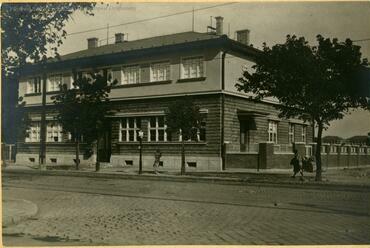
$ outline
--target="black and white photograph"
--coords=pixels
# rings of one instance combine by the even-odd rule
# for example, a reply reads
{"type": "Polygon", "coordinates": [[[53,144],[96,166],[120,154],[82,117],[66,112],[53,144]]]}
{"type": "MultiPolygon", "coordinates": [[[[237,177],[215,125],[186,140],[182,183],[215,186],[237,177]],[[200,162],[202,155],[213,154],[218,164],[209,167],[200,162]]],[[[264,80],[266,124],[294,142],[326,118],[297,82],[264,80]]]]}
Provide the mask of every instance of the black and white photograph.
{"type": "Polygon", "coordinates": [[[2,223],[2,246],[51,246],[246,245],[272,246],[291,245],[370,245],[370,63],[370,1],[256,1],[230,2],[6,2],[1,5],[1,141],[2,223]]]}

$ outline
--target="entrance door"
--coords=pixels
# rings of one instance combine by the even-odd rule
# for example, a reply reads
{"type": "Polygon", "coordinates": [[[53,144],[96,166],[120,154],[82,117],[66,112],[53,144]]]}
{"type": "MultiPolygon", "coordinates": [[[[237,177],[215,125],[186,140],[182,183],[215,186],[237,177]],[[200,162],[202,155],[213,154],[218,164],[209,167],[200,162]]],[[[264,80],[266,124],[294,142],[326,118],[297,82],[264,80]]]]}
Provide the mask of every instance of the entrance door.
{"type": "Polygon", "coordinates": [[[107,125],[109,126],[99,141],[98,154],[98,158],[97,158],[99,162],[110,162],[111,152],[111,125],[107,125]]]}

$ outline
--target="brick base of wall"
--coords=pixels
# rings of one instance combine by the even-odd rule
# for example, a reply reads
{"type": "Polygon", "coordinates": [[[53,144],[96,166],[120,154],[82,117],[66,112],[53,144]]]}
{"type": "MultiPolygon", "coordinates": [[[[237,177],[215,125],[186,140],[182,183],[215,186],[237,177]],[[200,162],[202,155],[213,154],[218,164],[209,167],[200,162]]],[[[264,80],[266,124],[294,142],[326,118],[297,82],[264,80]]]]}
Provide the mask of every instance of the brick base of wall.
{"type": "MultiPolygon", "coordinates": [[[[74,166],[75,164],[74,160],[76,155],[72,154],[47,154],[45,164],[47,165],[54,166],[52,165],[59,166],[74,166]]],[[[16,160],[15,164],[18,165],[35,166],[39,164],[39,154],[27,153],[18,153],[16,156],[16,160]]],[[[90,158],[86,159],[83,158],[83,155],[80,155],[80,165],[83,166],[95,166],[96,160],[96,155],[92,155],[90,158]]]]}
{"type": "MultiPolygon", "coordinates": [[[[185,156],[186,168],[187,171],[221,171],[221,160],[219,157],[209,156],[185,156]]],[[[135,167],[139,167],[139,156],[130,154],[122,154],[118,155],[112,155],[110,161],[112,166],[117,167],[131,166],[135,167]]],[[[175,171],[180,171],[181,165],[181,156],[161,156],[161,162],[163,163],[163,167],[159,167],[164,170],[175,171]]],[[[142,160],[143,170],[153,170],[154,156],[143,155],[142,160]]]]}

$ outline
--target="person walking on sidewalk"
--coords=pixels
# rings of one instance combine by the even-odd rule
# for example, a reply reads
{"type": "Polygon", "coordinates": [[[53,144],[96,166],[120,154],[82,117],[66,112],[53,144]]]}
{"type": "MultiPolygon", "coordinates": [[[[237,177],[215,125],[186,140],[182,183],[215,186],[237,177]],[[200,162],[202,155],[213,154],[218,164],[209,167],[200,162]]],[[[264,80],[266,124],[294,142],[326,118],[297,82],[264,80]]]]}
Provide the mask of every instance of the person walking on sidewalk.
{"type": "Polygon", "coordinates": [[[298,150],[294,149],[294,157],[292,158],[290,163],[293,167],[293,174],[292,178],[295,178],[295,175],[299,172],[300,172],[302,179],[303,177],[303,173],[302,169],[300,165],[300,157],[298,153],[298,150]]]}
{"type": "Polygon", "coordinates": [[[154,173],[157,174],[158,174],[158,170],[157,172],[159,166],[161,155],[162,155],[159,149],[157,149],[154,156],[155,158],[153,166],[154,168],[154,173]]]}

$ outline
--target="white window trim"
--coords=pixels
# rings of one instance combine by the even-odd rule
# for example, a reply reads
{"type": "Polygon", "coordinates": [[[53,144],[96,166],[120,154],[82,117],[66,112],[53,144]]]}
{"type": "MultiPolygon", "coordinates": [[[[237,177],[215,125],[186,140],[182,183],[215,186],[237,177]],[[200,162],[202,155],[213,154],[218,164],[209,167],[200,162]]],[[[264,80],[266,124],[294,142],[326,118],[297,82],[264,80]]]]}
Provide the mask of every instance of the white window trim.
{"type": "Polygon", "coordinates": [[[180,66],[180,79],[191,79],[196,78],[205,77],[206,73],[206,68],[205,57],[202,55],[193,55],[195,56],[191,56],[181,57],[180,66]],[[184,72],[183,61],[189,59],[198,59],[196,58],[200,58],[202,59],[203,67],[203,74],[198,77],[184,77],[184,72]]]}
{"type": "Polygon", "coordinates": [[[295,123],[289,123],[288,132],[288,138],[290,143],[294,143],[295,141],[295,123]],[[292,126],[292,131],[291,129],[292,126]]]}
{"type": "Polygon", "coordinates": [[[268,136],[268,142],[273,142],[274,144],[278,144],[278,121],[270,120],[268,120],[268,126],[267,130],[268,136]],[[275,133],[272,129],[272,131],[270,131],[270,124],[276,125],[276,131],[275,133]],[[276,138],[274,140],[274,134],[276,134],[276,138]],[[272,135],[270,141],[270,134],[272,135]]]}
{"type": "Polygon", "coordinates": [[[25,137],[25,141],[26,143],[33,142],[40,142],[40,122],[33,122],[30,127],[28,131],[28,137],[25,137]],[[32,133],[35,133],[36,135],[35,139],[33,138],[32,133]]]}
{"type": "Polygon", "coordinates": [[[307,142],[306,138],[307,134],[306,135],[307,131],[307,126],[303,125],[302,126],[302,133],[301,134],[302,142],[306,143],[307,142]]]}
{"type": "Polygon", "coordinates": [[[26,94],[28,94],[41,93],[42,83],[42,78],[41,80],[40,76],[33,76],[35,77],[31,77],[26,80],[26,94]],[[35,82],[34,82],[36,78],[39,81],[36,84],[38,84],[38,91],[36,91],[35,82]]]}
{"type": "Polygon", "coordinates": [[[157,82],[170,80],[171,76],[171,66],[170,61],[159,61],[157,62],[152,62],[150,65],[150,82],[157,82]],[[156,80],[154,79],[153,66],[155,66],[156,65],[161,65],[168,66],[168,72],[163,80],[156,80]]]}
{"type": "Polygon", "coordinates": [[[140,84],[141,82],[141,66],[138,64],[128,64],[130,65],[125,65],[121,67],[121,85],[127,85],[136,84],[140,84]],[[125,68],[136,68],[138,73],[138,79],[133,83],[129,83],[129,79],[128,78],[127,82],[126,84],[124,79],[125,75],[125,71],[124,73],[125,68]]]}
{"type": "Polygon", "coordinates": [[[119,132],[119,142],[136,142],[138,141],[137,136],[137,132],[141,129],[137,127],[137,121],[138,117],[126,117],[125,119],[126,121],[125,126],[124,128],[122,124],[123,120],[120,121],[119,132]],[[134,131],[134,140],[132,141],[129,140],[129,131],[134,131]],[[134,127],[132,128],[129,127],[129,118],[133,118],[134,120],[134,127]],[[122,140],[122,132],[125,131],[126,133],[126,140],[122,140]]]}
{"type": "Polygon", "coordinates": [[[109,74],[112,73],[112,77],[110,83],[113,83],[115,79],[113,76],[113,71],[119,71],[120,75],[120,77],[121,78],[117,79],[117,85],[122,85],[123,83],[123,71],[122,67],[111,67],[113,68],[108,68],[107,71],[107,75],[109,78],[109,74]]]}
{"type": "Polygon", "coordinates": [[[46,142],[52,142],[50,143],[58,142],[62,142],[63,135],[62,132],[63,131],[62,128],[61,124],[51,122],[53,123],[47,123],[46,134],[46,142]],[[50,139],[49,134],[51,128],[52,137],[50,139]],[[54,139],[56,136],[58,139],[56,142],[54,139]]]}
{"type": "Polygon", "coordinates": [[[51,74],[53,75],[48,75],[47,78],[47,92],[51,92],[58,91],[60,90],[59,86],[63,84],[63,75],[61,74],[51,74]],[[58,85],[57,84],[57,89],[54,89],[55,84],[53,87],[52,86],[51,88],[52,84],[56,83],[56,82],[52,82],[51,78],[52,79],[58,78],[57,77],[61,78],[60,79],[60,81],[58,85]]]}
{"type": "Polygon", "coordinates": [[[149,117],[148,126],[148,142],[167,142],[167,126],[165,123],[165,117],[163,116],[151,116],[149,117]],[[158,122],[159,117],[163,117],[164,119],[164,125],[163,127],[159,127],[159,120],[158,122]],[[164,136],[163,141],[160,141],[159,138],[159,131],[162,130],[164,131],[164,136]],[[155,140],[151,140],[151,131],[154,130],[156,131],[155,137],[155,140]],[[150,118],[154,118],[153,117],[155,118],[155,127],[152,127],[150,122],[150,118]]]}

